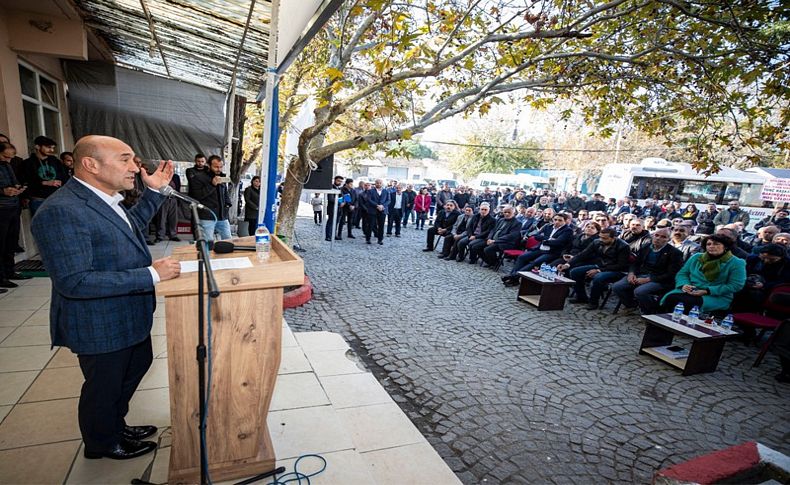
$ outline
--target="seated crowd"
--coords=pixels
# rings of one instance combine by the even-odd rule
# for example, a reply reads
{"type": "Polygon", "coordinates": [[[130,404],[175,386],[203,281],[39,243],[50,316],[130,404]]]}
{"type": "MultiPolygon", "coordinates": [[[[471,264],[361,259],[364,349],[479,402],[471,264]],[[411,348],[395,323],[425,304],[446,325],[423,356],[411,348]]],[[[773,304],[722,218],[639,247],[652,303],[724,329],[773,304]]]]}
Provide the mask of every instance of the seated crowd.
{"type": "MultiPolygon", "coordinates": [[[[722,317],[729,313],[750,312],[761,309],[772,288],[790,281],[790,222],[787,209],[777,207],[771,215],[755,224],[756,234],[747,233],[749,214],[740,208],[737,201],[730,201],[726,209],[720,210],[713,203],[700,212],[694,205],[647,200],[643,208],[634,200],[610,200],[608,205],[598,193],[583,204],[571,203],[578,194],[554,196],[547,193],[531,198],[520,192],[498,206],[483,201],[476,207],[468,204],[461,209],[452,198],[446,201],[428,229],[425,252],[440,248],[439,259],[483,265],[497,270],[505,257],[514,259],[513,267],[502,279],[505,286],[519,286],[522,271],[536,271],[544,265],[555,268],[557,273],[575,281],[575,297],[569,302],[586,305],[589,310],[598,309],[604,296],[611,290],[627,312],[639,311],[643,314],[670,312],[680,303],[686,315],[696,305],[702,312],[722,317]]],[[[782,374],[790,377],[789,365],[782,374]]]]}

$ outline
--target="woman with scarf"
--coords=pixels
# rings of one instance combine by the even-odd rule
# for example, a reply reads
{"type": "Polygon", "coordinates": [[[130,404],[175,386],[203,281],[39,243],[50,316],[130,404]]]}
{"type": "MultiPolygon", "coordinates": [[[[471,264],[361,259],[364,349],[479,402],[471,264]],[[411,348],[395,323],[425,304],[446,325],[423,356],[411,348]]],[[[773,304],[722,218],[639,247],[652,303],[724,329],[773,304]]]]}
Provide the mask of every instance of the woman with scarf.
{"type": "Polygon", "coordinates": [[[691,256],[684,265],[676,276],[676,285],[674,290],[665,295],[661,302],[664,310],[670,312],[679,303],[683,304],[685,315],[695,306],[699,306],[701,312],[716,312],[723,313],[729,309],[734,295],[744,287],[746,280],[746,264],[744,260],[736,257],[730,251],[733,241],[726,237],[714,234],[706,238],[703,244],[705,251],[691,256]]]}

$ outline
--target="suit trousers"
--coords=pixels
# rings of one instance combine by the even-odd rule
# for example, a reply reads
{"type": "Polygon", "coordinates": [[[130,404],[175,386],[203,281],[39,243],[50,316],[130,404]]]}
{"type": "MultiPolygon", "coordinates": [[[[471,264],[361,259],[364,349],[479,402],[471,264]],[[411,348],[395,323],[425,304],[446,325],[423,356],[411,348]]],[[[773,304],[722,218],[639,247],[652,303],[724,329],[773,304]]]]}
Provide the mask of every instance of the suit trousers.
{"type": "Polygon", "coordinates": [[[13,275],[15,262],[14,259],[20,231],[20,211],[19,207],[13,207],[9,208],[0,208],[0,280],[8,279],[13,275]]]}
{"type": "Polygon", "coordinates": [[[485,239],[477,239],[468,243],[469,258],[470,262],[471,263],[475,262],[482,257],[484,249],[487,247],[485,239]]]}
{"type": "Polygon", "coordinates": [[[382,211],[378,211],[375,213],[367,213],[367,230],[364,232],[366,240],[370,240],[372,235],[376,237],[378,241],[383,241],[384,233],[384,227],[386,220],[386,214],[382,211]]]}
{"type": "Polygon", "coordinates": [[[504,250],[508,249],[512,249],[515,245],[509,244],[492,243],[484,248],[482,253],[482,257],[485,263],[492,267],[496,265],[500,255],[504,250]]]}
{"type": "Polygon", "coordinates": [[[391,236],[392,232],[393,222],[395,225],[395,234],[399,236],[401,231],[402,215],[402,209],[393,208],[391,209],[387,218],[387,234],[391,236]]]}
{"type": "Polygon", "coordinates": [[[341,209],[338,224],[337,236],[342,237],[344,226],[345,224],[347,227],[347,235],[352,237],[353,217],[354,211],[353,211],[345,207],[341,209]]]}
{"type": "Polygon", "coordinates": [[[79,402],[78,415],[80,429],[87,452],[97,452],[106,451],[120,440],[131,398],[140,382],[150,367],[153,359],[151,337],[135,345],[113,352],[89,355],[78,355],[79,364],[85,380],[82,386],[79,402]]]}
{"type": "Polygon", "coordinates": [[[157,236],[160,240],[166,237],[173,237],[177,236],[178,208],[178,200],[172,197],[170,197],[164,201],[159,211],[160,217],[157,236]]]}
{"type": "Polygon", "coordinates": [[[548,251],[537,249],[531,251],[527,251],[518,257],[515,262],[510,274],[512,276],[518,276],[519,271],[530,271],[535,267],[554,260],[556,256],[548,251]]]}
{"type": "Polygon", "coordinates": [[[325,227],[325,238],[329,239],[333,237],[333,231],[337,235],[336,229],[339,223],[339,219],[342,214],[338,214],[336,219],[333,222],[333,217],[334,211],[327,210],[326,216],[325,227]]]}

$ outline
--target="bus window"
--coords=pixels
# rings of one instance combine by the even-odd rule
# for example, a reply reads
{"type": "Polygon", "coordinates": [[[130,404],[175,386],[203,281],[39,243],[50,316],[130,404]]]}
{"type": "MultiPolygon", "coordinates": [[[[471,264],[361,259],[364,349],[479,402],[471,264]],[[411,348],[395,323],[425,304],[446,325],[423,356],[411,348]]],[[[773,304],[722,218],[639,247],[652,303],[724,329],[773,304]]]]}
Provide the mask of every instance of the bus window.
{"type": "Polygon", "coordinates": [[[721,198],[725,193],[725,184],[720,182],[694,181],[684,181],[682,192],[679,197],[681,202],[700,203],[714,203],[721,204],[721,198]]]}
{"type": "Polygon", "coordinates": [[[678,193],[682,183],[680,180],[662,179],[651,177],[634,176],[632,180],[629,196],[633,198],[640,199],[652,198],[659,199],[674,199],[678,193]]]}
{"type": "MultiPolygon", "coordinates": [[[[731,183],[727,185],[727,190],[724,197],[724,202],[731,199],[738,199],[741,206],[756,207],[762,207],[764,204],[760,197],[762,190],[762,184],[749,184],[731,183]]],[[[770,207],[771,203],[767,206],[770,207]]]]}

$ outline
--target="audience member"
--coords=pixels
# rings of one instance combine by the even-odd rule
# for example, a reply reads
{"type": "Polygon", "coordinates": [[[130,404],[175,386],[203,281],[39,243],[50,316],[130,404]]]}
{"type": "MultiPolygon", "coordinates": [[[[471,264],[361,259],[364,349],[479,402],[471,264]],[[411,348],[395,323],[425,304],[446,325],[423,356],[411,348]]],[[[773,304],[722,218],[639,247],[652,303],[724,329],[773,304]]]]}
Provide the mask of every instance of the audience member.
{"type": "Polygon", "coordinates": [[[222,181],[226,176],[222,171],[224,164],[223,160],[218,155],[211,155],[208,160],[208,171],[197,171],[190,183],[194,198],[200,202],[206,209],[199,209],[199,223],[202,228],[207,241],[214,241],[215,233],[219,234],[219,239],[226,240],[232,237],[228,215],[228,210],[232,205],[229,194],[228,185],[222,181]]]}
{"type": "Polygon", "coordinates": [[[54,140],[44,136],[37,136],[34,141],[34,150],[30,157],[24,161],[20,169],[21,173],[21,183],[29,186],[21,196],[29,201],[29,209],[33,217],[41,204],[59,188],[68,178],[66,170],[58,158],[54,156],[57,144],[54,140]]]}
{"type": "MultiPolygon", "coordinates": [[[[338,227],[337,234],[338,238],[342,238],[343,230],[346,224],[347,238],[352,239],[356,239],[352,232],[354,215],[358,204],[357,193],[353,185],[353,179],[347,177],[341,190],[341,194],[342,200],[340,204],[338,227]]],[[[401,232],[398,229],[398,234],[401,232]]]]}
{"type": "Polygon", "coordinates": [[[517,258],[510,274],[501,279],[506,286],[518,284],[520,278],[518,274],[521,271],[530,271],[535,267],[545,263],[552,261],[562,254],[563,250],[570,246],[573,238],[573,230],[567,225],[568,217],[566,214],[557,214],[553,216],[553,224],[544,226],[543,230],[534,236],[542,244],[533,250],[527,251],[517,258]]]}
{"type": "Polygon", "coordinates": [[[466,206],[460,216],[456,217],[456,221],[453,225],[452,229],[444,238],[441,251],[438,257],[445,260],[456,259],[458,250],[457,243],[466,235],[467,225],[474,215],[474,211],[471,206],[466,206]]]}
{"type": "Polygon", "coordinates": [[[481,248],[475,247],[470,249],[470,264],[474,264],[478,257],[482,257],[484,263],[491,267],[495,266],[502,251],[509,249],[514,249],[520,240],[520,226],[514,216],[514,208],[511,206],[505,206],[502,210],[502,217],[496,223],[491,235],[487,241],[485,246],[481,248]]]}
{"type": "Polygon", "coordinates": [[[420,189],[419,194],[415,196],[414,208],[417,215],[416,224],[415,228],[419,230],[424,230],[425,220],[426,222],[432,202],[427,188],[424,187],[420,189]]]}
{"type": "Polygon", "coordinates": [[[426,241],[426,247],[423,251],[433,251],[435,247],[434,242],[437,235],[443,238],[452,235],[452,229],[456,221],[460,214],[454,200],[449,199],[444,203],[443,210],[437,212],[434,224],[428,229],[426,241]]]}
{"type": "MultiPolygon", "coordinates": [[[[245,212],[245,220],[248,226],[248,235],[254,235],[257,229],[259,208],[261,180],[259,176],[254,176],[251,181],[251,185],[246,188],[244,192],[245,212]]],[[[320,224],[321,207],[319,208],[318,219],[316,219],[315,207],[314,201],[316,196],[310,201],[314,211],[314,223],[320,224]]],[[[319,194],[315,194],[319,201],[319,207],[323,204],[319,194]]]]}
{"type": "Polygon", "coordinates": [[[689,229],[686,225],[681,225],[671,230],[671,238],[669,242],[670,245],[681,251],[684,263],[693,254],[695,254],[701,250],[701,246],[689,239],[689,229]]]}
{"type": "Polygon", "coordinates": [[[779,228],[781,232],[790,232],[790,218],[788,218],[788,209],[779,207],[775,209],[773,214],[764,218],[755,224],[754,228],[759,230],[761,228],[769,225],[773,225],[779,228]]]}
{"type": "Polygon", "coordinates": [[[569,278],[575,280],[576,298],[571,300],[571,303],[588,303],[588,309],[596,309],[601,295],[609,284],[622,278],[628,269],[629,265],[630,247],[622,240],[617,238],[616,232],[609,227],[600,231],[598,240],[594,241],[581,252],[566,263],[557,268],[562,271],[570,269],[569,278]],[[590,294],[588,298],[585,283],[587,277],[592,279],[590,294]]]}
{"type": "Polygon", "coordinates": [[[494,217],[490,215],[490,205],[486,202],[482,202],[478,211],[466,225],[467,230],[465,236],[460,239],[455,247],[457,251],[456,261],[461,262],[465,259],[467,247],[471,255],[473,249],[479,254],[484,246],[496,224],[494,217]]]}
{"type": "Polygon", "coordinates": [[[20,230],[20,197],[27,189],[18,182],[11,163],[16,153],[15,147],[7,142],[0,142],[0,294],[8,292],[7,288],[14,288],[19,285],[10,280],[29,279],[14,270],[15,260],[15,252],[18,242],[20,230]]]}
{"type": "Polygon", "coordinates": [[[737,222],[741,222],[745,225],[748,225],[750,220],[748,212],[741,209],[739,201],[735,200],[730,200],[728,203],[728,209],[720,211],[714,218],[713,222],[715,226],[731,224],[737,222]]]}
{"type": "Polygon", "coordinates": [[[383,245],[384,231],[384,226],[388,210],[390,198],[390,193],[384,188],[382,179],[376,179],[374,187],[366,191],[363,201],[367,215],[368,224],[365,226],[368,230],[364,233],[367,244],[371,244],[371,236],[375,235],[379,245],[383,245]]]}
{"type": "Polygon", "coordinates": [[[612,290],[626,309],[634,309],[638,307],[643,314],[655,313],[657,300],[674,286],[675,277],[683,264],[683,256],[681,252],[669,244],[670,233],[668,229],[658,229],[652,235],[652,244],[642,248],[634,261],[630,265],[628,275],[612,285],[612,290]]]}
{"type": "Polygon", "coordinates": [[[746,262],[732,254],[733,239],[715,234],[706,238],[703,245],[704,251],[691,256],[678,273],[675,279],[675,289],[669,292],[661,301],[664,311],[671,312],[677,304],[682,304],[686,315],[695,306],[699,307],[702,312],[723,312],[728,310],[735,294],[743,288],[746,280],[746,262]]]}

